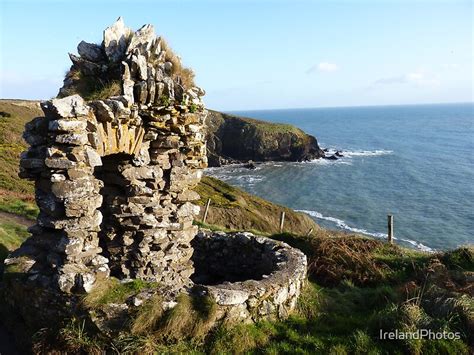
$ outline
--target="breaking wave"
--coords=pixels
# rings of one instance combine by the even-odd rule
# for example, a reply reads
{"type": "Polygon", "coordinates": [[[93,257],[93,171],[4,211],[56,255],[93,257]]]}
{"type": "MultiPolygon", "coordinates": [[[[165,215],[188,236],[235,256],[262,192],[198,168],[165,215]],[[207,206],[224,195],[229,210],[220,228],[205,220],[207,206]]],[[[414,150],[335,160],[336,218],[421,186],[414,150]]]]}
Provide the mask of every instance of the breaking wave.
{"type": "MultiPolygon", "coordinates": [[[[362,234],[373,237],[383,239],[387,239],[387,234],[384,233],[370,232],[364,229],[354,227],[350,227],[346,222],[338,218],[325,216],[320,213],[316,211],[308,210],[296,210],[296,211],[305,213],[317,219],[320,219],[332,222],[341,229],[356,233],[362,234]]],[[[399,240],[407,243],[413,246],[422,251],[434,252],[433,249],[419,242],[408,239],[394,237],[394,240],[399,240]]]]}

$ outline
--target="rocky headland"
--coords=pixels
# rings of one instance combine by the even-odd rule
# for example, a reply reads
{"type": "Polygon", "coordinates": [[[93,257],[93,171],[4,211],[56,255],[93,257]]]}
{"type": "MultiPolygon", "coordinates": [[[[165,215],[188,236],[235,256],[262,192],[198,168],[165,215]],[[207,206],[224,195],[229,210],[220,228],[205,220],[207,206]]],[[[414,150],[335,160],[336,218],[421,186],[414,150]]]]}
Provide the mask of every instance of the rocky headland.
{"type": "Polygon", "coordinates": [[[274,161],[306,161],[325,157],[324,151],[319,146],[316,138],[291,125],[274,123],[209,110],[206,120],[207,132],[207,149],[208,165],[214,167],[234,163],[245,163],[249,161],[257,162],[274,161]]]}

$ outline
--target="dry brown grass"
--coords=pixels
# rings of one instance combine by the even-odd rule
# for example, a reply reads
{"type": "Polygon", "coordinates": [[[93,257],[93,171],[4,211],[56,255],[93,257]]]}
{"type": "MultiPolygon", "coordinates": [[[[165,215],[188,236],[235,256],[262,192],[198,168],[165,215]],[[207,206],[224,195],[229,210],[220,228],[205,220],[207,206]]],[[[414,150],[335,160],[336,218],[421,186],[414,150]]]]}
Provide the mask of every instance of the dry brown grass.
{"type": "Polygon", "coordinates": [[[389,269],[388,266],[374,258],[373,252],[382,247],[383,243],[376,240],[351,236],[346,237],[328,238],[315,238],[312,243],[313,247],[313,256],[310,260],[308,271],[311,277],[315,278],[321,285],[332,286],[336,285],[344,279],[348,279],[357,284],[361,285],[375,283],[384,279],[389,269]]]}
{"type": "Polygon", "coordinates": [[[1,189],[0,190],[0,201],[5,200],[18,199],[24,201],[30,202],[34,202],[35,201],[35,197],[33,194],[7,190],[1,189]]]}
{"type": "Polygon", "coordinates": [[[167,42],[162,38],[161,42],[162,48],[166,53],[165,60],[172,63],[172,73],[173,79],[177,80],[185,89],[185,90],[189,89],[195,85],[194,80],[195,74],[193,70],[189,68],[184,67],[179,56],[173,52],[173,51],[169,46],[167,42]]]}

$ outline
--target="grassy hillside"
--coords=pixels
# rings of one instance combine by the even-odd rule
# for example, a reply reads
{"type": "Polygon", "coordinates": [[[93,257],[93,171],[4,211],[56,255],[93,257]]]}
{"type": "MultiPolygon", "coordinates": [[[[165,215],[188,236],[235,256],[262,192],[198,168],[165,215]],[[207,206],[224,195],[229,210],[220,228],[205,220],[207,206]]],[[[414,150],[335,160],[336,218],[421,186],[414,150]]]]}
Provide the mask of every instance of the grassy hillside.
{"type": "Polygon", "coordinates": [[[247,193],[224,182],[212,177],[204,177],[201,182],[195,190],[200,194],[201,198],[198,202],[201,206],[201,214],[198,220],[202,220],[205,205],[210,197],[211,202],[206,222],[212,226],[218,226],[217,229],[238,230],[252,230],[264,235],[274,234],[279,232],[279,221],[281,212],[284,211],[286,215],[284,227],[284,231],[296,234],[306,235],[312,228],[313,234],[321,230],[319,226],[306,214],[296,212],[286,207],[274,204],[268,201],[247,193]]]}
{"type": "MultiPolygon", "coordinates": [[[[308,257],[308,282],[298,303],[297,312],[285,321],[266,321],[251,325],[221,326],[197,337],[182,329],[176,334],[163,333],[164,320],[152,312],[146,313],[148,322],[137,321],[142,325],[139,333],[126,333],[113,338],[100,336],[79,318],[44,329],[33,338],[34,353],[82,353],[101,354],[105,350],[123,353],[272,354],[468,354],[474,345],[474,247],[466,247],[439,254],[429,254],[398,247],[375,240],[321,229],[307,216],[251,195],[214,178],[204,177],[196,190],[201,194],[200,205],[204,206],[208,199],[212,201],[207,221],[209,227],[222,230],[252,230],[286,242],[302,250],[308,257]],[[436,333],[459,332],[460,340],[429,340],[425,339],[385,340],[379,338],[379,330],[413,332],[419,329],[426,329],[436,333]],[[281,210],[286,212],[285,231],[290,233],[276,234],[281,210]],[[305,235],[313,227],[311,236],[305,235]]],[[[24,123],[40,113],[34,104],[0,100],[0,120],[1,158],[0,173],[0,260],[6,257],[8,251],[17,247],[27,236],[25,224],[35,218],[37,210],[33,200],[31,183],[17,178],[18,153],[26,147],[20,138],[24,123]]],[[[126,296],[128,291],[120,288],[112,288],[113,296],[126,296]]],[[[180,309],[183,315],[197,313],[192,309],[180,309]]],[[[146,304],[143,309],[153,309],[153,304],[146,304]]],[[[22,343],[27,341],[23,336],[22,343]]]]}
{"type": "Polygon", "coordinates": [[[32,184],[27,181],[18,178],[19,155],[26,149],[26,144],[21,137],[23,132],[25,123],[29,122],[34,117],[40,116],[42,112],[39,106],[38,102],[30,101],[8,100],[0,100],[0,189],[15,192],[22,194],[31,194],[33,190],[32,184]]]}

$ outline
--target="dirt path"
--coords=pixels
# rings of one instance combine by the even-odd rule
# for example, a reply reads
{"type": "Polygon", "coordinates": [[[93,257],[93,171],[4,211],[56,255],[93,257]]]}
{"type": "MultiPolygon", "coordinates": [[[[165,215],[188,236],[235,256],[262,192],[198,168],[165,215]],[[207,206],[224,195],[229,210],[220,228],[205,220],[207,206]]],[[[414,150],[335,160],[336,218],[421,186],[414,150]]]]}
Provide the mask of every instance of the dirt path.
{"type": "Polygon", "coordinates": [[[35,222],[34,221],[23,216],[18,215],[11,213],[0,211],[0,221],[13,222],[28,227],[32,226],[35,222]]]}

